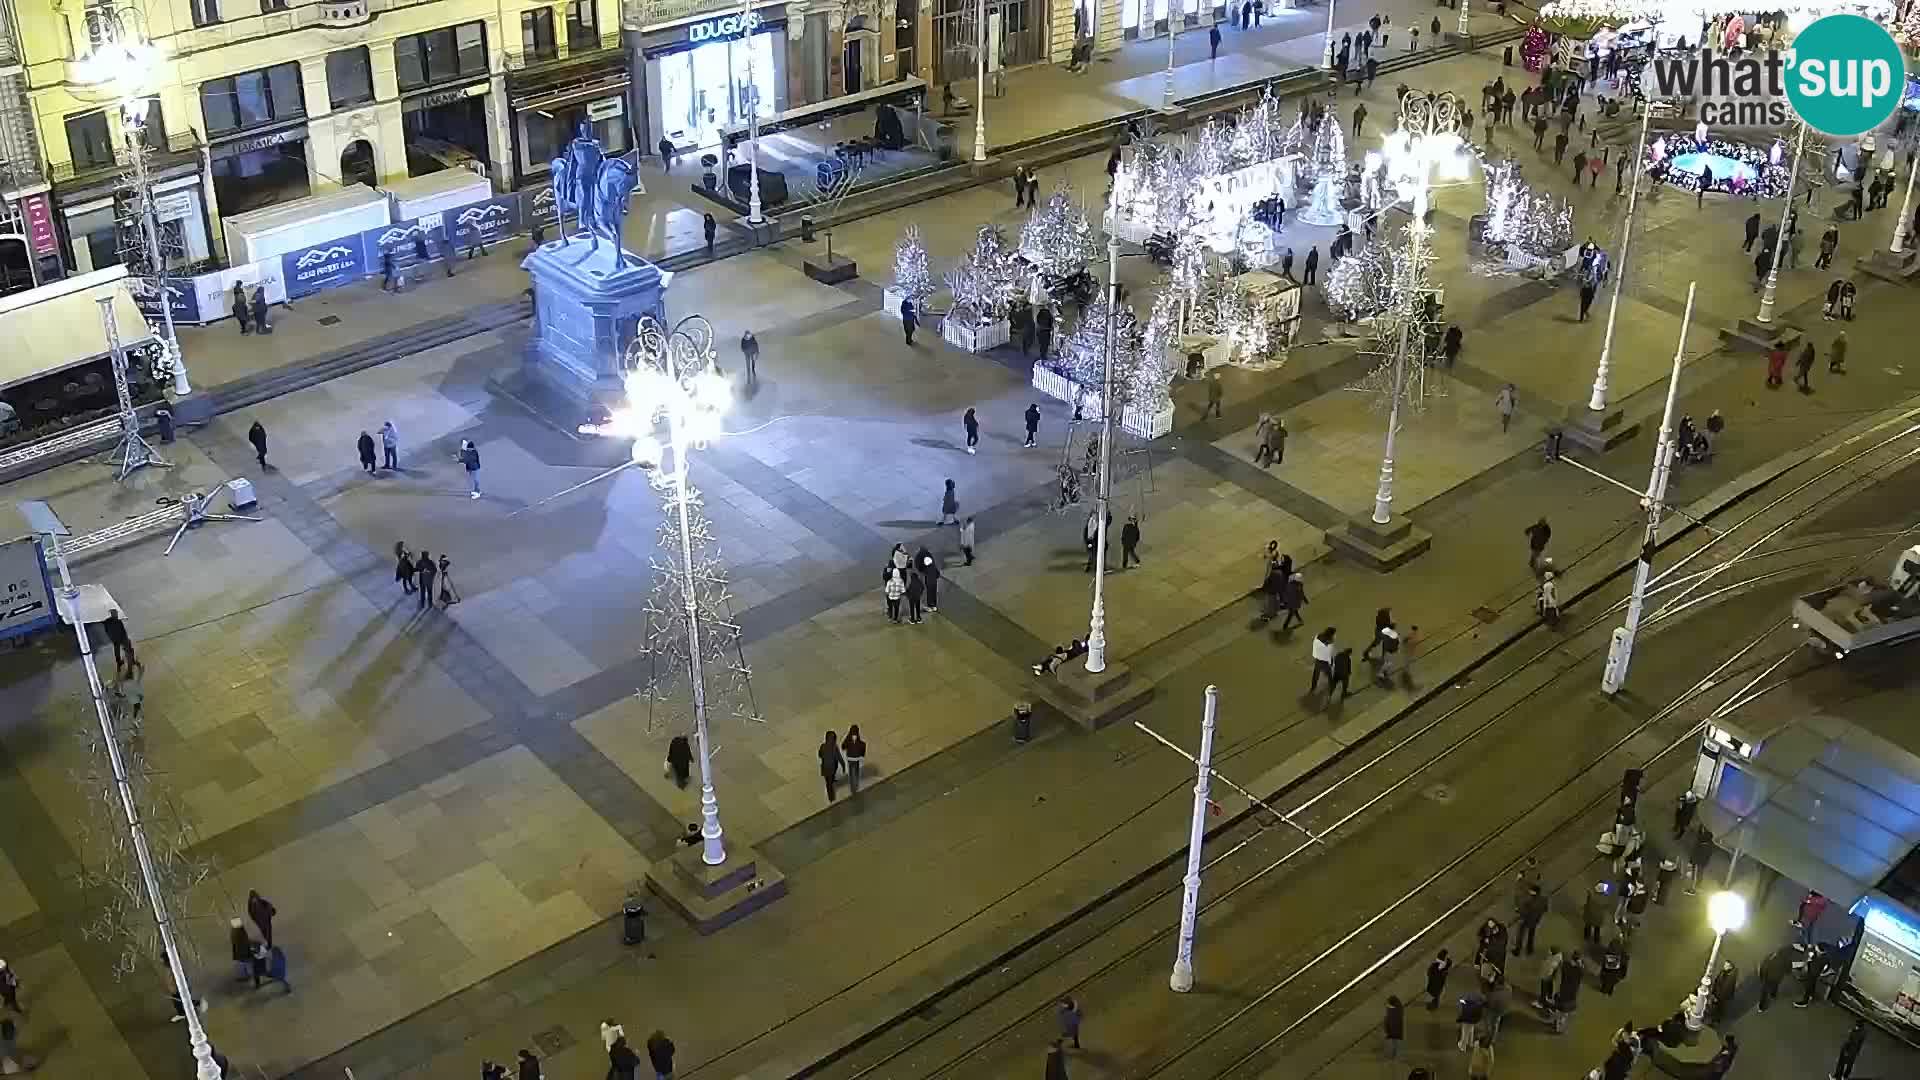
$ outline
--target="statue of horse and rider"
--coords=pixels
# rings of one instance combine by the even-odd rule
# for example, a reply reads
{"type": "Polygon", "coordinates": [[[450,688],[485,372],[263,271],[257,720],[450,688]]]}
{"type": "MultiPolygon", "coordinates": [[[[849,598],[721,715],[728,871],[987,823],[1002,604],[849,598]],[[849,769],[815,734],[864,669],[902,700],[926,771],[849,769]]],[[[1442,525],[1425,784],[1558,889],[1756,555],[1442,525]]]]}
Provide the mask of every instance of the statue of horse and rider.
{"type": "Polygon", "coordinates": [[[597,251],[598,240],[604,235],[613,244],[616,267],[624,265],[625,254],[621,246],[622,225],[629,208],[629,199],[640,184],[634,164],[623,158],[606,159],[599,144],[592,136],[589,125],[581,123],[577,137],[568,145],[565,154],[552,160],[551,167],[559,229],[563,240],[582,231],[591,240],[590,251],[597,251]],[[575,215],[576,232],[569,233],[566,221],[569,210],[575,215]]]}

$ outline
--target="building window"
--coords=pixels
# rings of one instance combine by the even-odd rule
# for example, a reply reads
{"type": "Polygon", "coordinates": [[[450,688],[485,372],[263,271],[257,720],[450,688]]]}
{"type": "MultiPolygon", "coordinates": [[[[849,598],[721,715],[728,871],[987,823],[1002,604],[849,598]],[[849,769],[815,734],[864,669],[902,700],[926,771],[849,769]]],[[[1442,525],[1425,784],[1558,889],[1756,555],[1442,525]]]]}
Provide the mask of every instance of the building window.
{"type": "Polygon", "coordinates": [[[203,27],[217,24],[221,22],[221,17],[219,7],[219,0],[189,0],[192,22],[197,27],[203,27]]]}
{"type": "Polygon", "coordinates": [[[394,49],[398,85],[403,90],[411,90],[446,81],[486,74],[488,70],[484,24],[477,21],[396,39],[394,49]]]}
{"type": "Polygon", "coordinates": [[[557,46],[554,31],[552,8],[544,7],[520,13],[523,58],[528,61],[553,59],[557,54],[557,46]]]}
{"type": "Polygon", "coordinates": [[[67,118],[65,124],[71,157],[77,171],[114,165],[116,159],[105,111],[95,111],[67,118]]]}
{"type": "Polygon", "coordinates": [[[334,109],[341,109],[373,101],[374,97],[370,68],[370,52],[365,46],[329,52],[326,59],[326,71],[331,104],[334,109]]]}
{"type": "Polygon", "coordinates": [[[305,116],[304,98],[299,63],[288,63],[201,83],[200,94],[207,132],[211,136],[305,116]]]}
{"type": "Polygon", "coordinates": [[[568,4],[567,31],[570,51],[587,51],[599,48],[599,32],[595,0],[573,0],[568,4]]]}

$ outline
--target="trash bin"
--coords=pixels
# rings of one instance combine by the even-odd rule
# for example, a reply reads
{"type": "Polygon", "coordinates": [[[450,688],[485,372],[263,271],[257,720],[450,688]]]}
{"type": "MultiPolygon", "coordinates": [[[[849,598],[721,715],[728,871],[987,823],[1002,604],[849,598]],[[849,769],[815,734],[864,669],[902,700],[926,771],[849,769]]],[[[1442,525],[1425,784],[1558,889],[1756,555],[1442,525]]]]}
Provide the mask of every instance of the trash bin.
{"type": "Polygon", "coordinates": [[[1030,741],[1032,734],[1032,724],[1033,706],[1026,702],[1020,702],[1015,705],[1013,712],[1013,738],[1018,743],[1024,743],[1030,741]]]}
{"type": "Polygon", "coordinates": [[[814,231],[815,223],[812,215],[801,215],[800,220],[801,239],[805,242],[812,242],[815,237],[814,231]]]}
{"type": "Polygon", "coordinates": [[[623,905],[622,936],[623,943],[627,945],[636,945],[642,942],[645,936],[645,912],[638,895],[630,895],[623,905]]]}

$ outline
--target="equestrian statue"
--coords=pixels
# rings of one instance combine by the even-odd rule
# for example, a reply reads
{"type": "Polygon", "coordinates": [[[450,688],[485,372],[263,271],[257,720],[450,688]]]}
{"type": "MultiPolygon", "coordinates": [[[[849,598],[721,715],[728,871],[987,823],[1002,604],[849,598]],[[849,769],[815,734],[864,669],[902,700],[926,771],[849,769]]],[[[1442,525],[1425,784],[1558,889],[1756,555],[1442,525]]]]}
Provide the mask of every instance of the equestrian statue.
{"type": "Polygon", "coordinates": [[[623,158],[606,159],[598,142],[593,138],[588,124],[582,122],[575,139],[570,142],[564,155],[552,159],[551,170],[559,228],[563,241],[571,236],[566,227],[566,216],[571,209],[575,217],[577,229],[590,239],[590,252],[596,251],[599,238],[605,235],[614,247],[616,268],[624,265],[625,254],[621,247],[621,235],[631,196],[640,186],[635,165],[623,158]]]}

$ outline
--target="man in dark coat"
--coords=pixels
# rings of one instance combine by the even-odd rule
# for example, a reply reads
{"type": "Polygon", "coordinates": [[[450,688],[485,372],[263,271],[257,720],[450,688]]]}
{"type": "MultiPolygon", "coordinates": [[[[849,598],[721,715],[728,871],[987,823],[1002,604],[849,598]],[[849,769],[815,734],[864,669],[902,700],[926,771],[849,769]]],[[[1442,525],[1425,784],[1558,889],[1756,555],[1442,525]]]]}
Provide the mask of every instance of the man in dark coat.
{"type": "Polygon", "coordinates": [[[362,469],[371,475],[377,471],[377,461],[374,441],[371,435],[363,430],[359,435],[357,442],[358,455],[362,469]]]}
{"type": "Polygon", "coordinates": [[[931,612],[938,612],[938,596],[939,582],[942,576],[939,559],[934,556],[924,544],[914,556],[914,565],[925,584],[927,609],[931,612]]]}
{"type": "Polygon", "coordinates": [[[251,323],[249,306],[243,285],[239,282],[235,282],[231,296],[231,309],[234,317],[239,325],[240,331],[243,335],[251,333],[251,323]]]}
{"type": "Polygon", "coordinates": [[[252,299],[252,318],[257,332],[261,334],[272,334],[272,327],[268,319],[268,304],[263,284],[255,287],[252,299]]]}
{"type": "Polygon", "coordinates": [[[1529,888],[1528,894],[1520,900],[1517,913],[1517,931],[1514,935],[1512,950],[1513,955],[1532,955],[1535,950],[1535,937],[1538,926],[1548,910],[1548,901],[1537,884],[1529,888]]]}
{"type": "Polygon", "coordinates": [[[416,562],[416,572],[419,582],[419,610],[425,610],[433,606],[433,582],[438,573],[437,565],[428,552],[423,549],[416,562]]]}
{"type": "Polygon", "coordinates": [[[248,916],[259,930],[266,945],[271,948],[275,943],[273,928],[273,920],[277,913],[277,909],[274,905],[255,890],[250,890],[246,905],[248,916]]]}
{"type": "Polygon", "coordinates": [[[256,420],[251,425],[248,432],[248,440],[255,450],[257,460],[260,466],[264,468],[267,464],[266,459],[268,444],[266,430],[261,422],[256,420]]]}
{"type": "Polygon", "coordinates": [[[1731,961],[1723,960],[1720,968],[1711,981],[1709,997],[1705,1017],[1707,1023],[1717,1027],[1725,1020],[1733,998],[1738,988],[1739,977],[1737,968],[1731,961]]]}
{"type": "Polygon", "coordinates": [[[1452,964],[1448,951],[1444,948],[1439,950],[1436,957],[1428,966],[1426,971],[1425,992],[1429,999],[1427,1007],[1429,1011],[1436,1010],[1440,996],[1444,992],[1452,964]]]}
{"type": "Polygon", "coordinates": [[[912,299],[904,299],[900,307],[900,315],[904,336],[905,344],[910,347],[914,344],[913,337],[918,325],[917,312],[912,299]]]}
{"type": "Polygon", "coordinates": [[[675,1044],[661,1031],[656,1029],[649,1037],[646,1043],[646,1047],[649,1063],[659,1077],[671,1077],[674,1069],[675,1044]]]}
{"type": "Polygon", "coordinates": [[[1311,248],[1304,264],[1302,284],[1307,285],[1314,285],[1320,259],[1317,245],[1311,248]]]}
{"type": "Polygon", "coordinates": [[[1745,221],[1743,251],[1750,252],[1755,242],[1759,238],[1761,227],[1761,215],[1756,212],[1745,221]]]}

